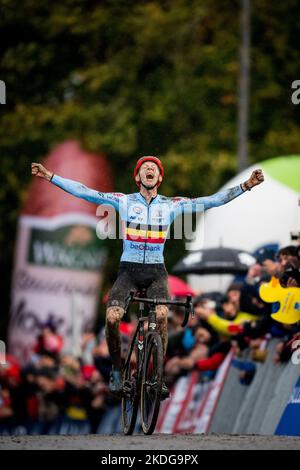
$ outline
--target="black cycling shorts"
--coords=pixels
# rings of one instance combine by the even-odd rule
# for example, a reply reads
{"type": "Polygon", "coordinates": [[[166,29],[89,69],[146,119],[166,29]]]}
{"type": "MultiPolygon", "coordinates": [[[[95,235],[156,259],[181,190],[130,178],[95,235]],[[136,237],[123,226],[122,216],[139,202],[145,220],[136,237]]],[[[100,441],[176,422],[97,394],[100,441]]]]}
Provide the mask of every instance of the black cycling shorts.
{"type": "Polygon", "coordinates": [[[124,308],[126,299],[132,289],[136,292],[142,289],[146,289],[146,294],[148,298],[157,298],[166,300],[170,299],[170,295],[168,285],[168,274],[164,264],[145,264],[129,262],[121,262],[119,268],[117,278],[110,292],[107,307],[114,306],[118,306],[124,308]]]}

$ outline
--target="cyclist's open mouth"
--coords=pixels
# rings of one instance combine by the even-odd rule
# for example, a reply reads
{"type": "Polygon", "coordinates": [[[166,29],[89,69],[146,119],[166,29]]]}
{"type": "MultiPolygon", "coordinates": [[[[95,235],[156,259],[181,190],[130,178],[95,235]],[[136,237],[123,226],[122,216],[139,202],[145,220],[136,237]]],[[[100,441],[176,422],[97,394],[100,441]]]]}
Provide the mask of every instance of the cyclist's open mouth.
{"type": "Polygon", "coordinates": [[[147,182],[148,181],[153,181],[154,177],[154,175],[153,174],[150,174],[146,175],[147,182]]]}

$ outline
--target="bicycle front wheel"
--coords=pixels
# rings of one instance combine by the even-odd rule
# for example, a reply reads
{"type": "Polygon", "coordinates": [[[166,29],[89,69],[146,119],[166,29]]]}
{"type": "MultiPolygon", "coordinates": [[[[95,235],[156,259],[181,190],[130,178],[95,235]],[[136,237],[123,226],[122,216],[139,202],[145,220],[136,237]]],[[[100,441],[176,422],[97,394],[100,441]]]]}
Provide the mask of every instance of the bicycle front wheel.
{"type": "Polygon", "coordinates": [[[138,411],[139,406],[140,390],[140,374],[138,368],[138,364],[137,359],[138,355],[136,351],[132,348],[127,359],[123,377],[123,386],[122,409],[122,415],[123,431],[125,435],[130,435],[134,432],[138,411]],[[133,360],[133,356],[136,355],[134,362],[133,360]]]}
{"type": "Polygon", "coordinates": [[[157,332],[150,332],[146,338],[146,346],[141,393],[141,409],[142,427],[144,434],[152,434],[155,428],[159,412],[163,379],[163,349],[161,337],[157,332]]]}

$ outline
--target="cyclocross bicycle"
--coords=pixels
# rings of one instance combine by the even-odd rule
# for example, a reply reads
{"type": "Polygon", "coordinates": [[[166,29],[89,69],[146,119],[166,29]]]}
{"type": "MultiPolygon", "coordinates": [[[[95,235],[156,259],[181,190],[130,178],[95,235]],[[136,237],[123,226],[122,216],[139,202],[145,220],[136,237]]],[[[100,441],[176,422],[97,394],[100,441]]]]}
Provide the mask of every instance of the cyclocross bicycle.
{"type": "Polygon", "coordinates": [[[131,342],[124,367],[123,382],[122,411],[123,430],[125,435],[132,434],[134,430],[138,413],[139,403],[141,406],[141,421],[144,434],[152,434],[155,428],[159,412],[163,381],[163,364],[164,358],[162,342],[160,335],[157,330],[156,313],[154,308],[158,305],[173,305],[185,307],[185,315],[182,323],[182,327],[186,326],[190,314],[193,314],[193,307],[190,295],[186,296],[186,301],[176,301],[145,298],[146,290],[142,290],[135,294],[132,290],[126,302],[125,311],[126,314],[131,303],[135,302],[139,302],[138,324],[131,342]],[[148,316],[145,315],[145,306],[148,306],[148,316]],[[148,322],[148,330],[145,329],[145,322],[148,322]]]}

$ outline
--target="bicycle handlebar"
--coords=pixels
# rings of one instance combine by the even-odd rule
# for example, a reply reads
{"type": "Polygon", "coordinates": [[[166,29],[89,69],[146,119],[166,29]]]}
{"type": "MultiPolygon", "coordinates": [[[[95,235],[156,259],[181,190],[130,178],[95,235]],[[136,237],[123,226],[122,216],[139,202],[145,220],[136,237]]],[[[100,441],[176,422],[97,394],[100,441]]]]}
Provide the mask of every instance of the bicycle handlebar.
{"type": "Polygon", "coordinates": [[[190,294],[186,296],[186,302],[181,301],[171,300],[155,299],[143,298],[134,296],[135,292],[132,290],[126,300],[125,309],[126,312],[131,302],[139,302],[156,305],[172,305],[181,306],[185,308],[185,313],[183,321],[181,325],[183,328],[187,325],[189,318],[190,313],[194,318],[194,311],[192,301],[192,297],[190,294]]]}

